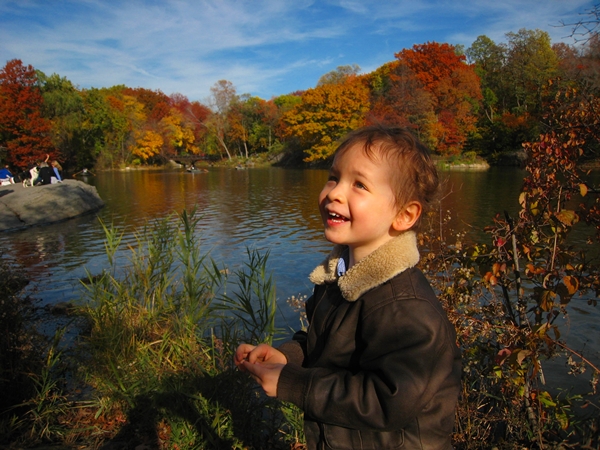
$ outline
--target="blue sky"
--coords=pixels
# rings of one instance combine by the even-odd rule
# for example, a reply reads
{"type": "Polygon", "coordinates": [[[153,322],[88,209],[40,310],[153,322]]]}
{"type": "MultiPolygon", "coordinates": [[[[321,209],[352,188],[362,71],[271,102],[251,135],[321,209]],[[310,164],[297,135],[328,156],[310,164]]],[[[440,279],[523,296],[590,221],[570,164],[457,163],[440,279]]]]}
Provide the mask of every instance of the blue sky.
{"type": "Polygon", "coordinates": [[[0,0],[0,66],[15,57],[49,75],[55,73],[67,78],[80,88],[109,87],[118,84],[184,94],[191,100],[206,101],[214,84],[221,79],[231,80],[239,94],[248,93],[265,99],[315,86],[320,76],[342,65],[357,64],[365,74],[394,59],[395,52],[429,41],[461,44],[468,48],[479,35],[486,35],[498,43],[505,41],[505,34],[523,28],[544,30],[550,34],[553,43],[561,41],[571,43],[569,28],[559,27],[561,21],[571,23],[583,18],[582,14],[593,7],[594,0],[242,0],[20,0],[14,1],[0,0]]]}

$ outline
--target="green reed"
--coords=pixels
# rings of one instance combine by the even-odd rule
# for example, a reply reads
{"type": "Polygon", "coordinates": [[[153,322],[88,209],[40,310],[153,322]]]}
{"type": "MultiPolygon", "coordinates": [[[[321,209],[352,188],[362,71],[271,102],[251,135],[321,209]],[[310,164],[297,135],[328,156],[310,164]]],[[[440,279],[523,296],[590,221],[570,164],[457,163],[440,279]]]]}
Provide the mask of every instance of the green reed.
{"type": "Polygon", "coordinates": [[[134,244],[122,249],[122,234],[110,226],[105,226],[108,268],[100,274],[89,274],[85,284],[85,304],[81,311],[89,323],[89,333],[80,349],[81,370],[95,394],[96,418],[107,417],[121,418],[123,425],[108,437],[130,445],[145,444],[158,447],[229,448],[286,448],[302,439],[300,419],[295,408],[264,396],[253,381],[233,368],[232,355],[239,342],[271,342],[277,330],[275,326],[276,300],[274,283],[266,268],[268,256],[246,249],[248,261],[230,275],[228,268],[219,266],[202,248],[197,228],[201,217],[185,211],[179,215],[159,220],[136,231],[134,244]]]}

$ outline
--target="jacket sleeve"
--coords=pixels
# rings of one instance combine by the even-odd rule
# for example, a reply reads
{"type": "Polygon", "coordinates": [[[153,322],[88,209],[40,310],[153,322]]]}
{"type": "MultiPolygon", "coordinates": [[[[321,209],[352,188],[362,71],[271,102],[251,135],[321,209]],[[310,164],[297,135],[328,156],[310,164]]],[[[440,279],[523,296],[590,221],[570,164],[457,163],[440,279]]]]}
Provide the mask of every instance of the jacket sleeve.
{"type": "Polygon", "coordinates": [[[347,367],[324,367],[304,368],[294,364],[287,364],[282,371],[278,386],[278,396],[299,406],[310,417],[315,420],[347,428],[386,430],[396,430],[407,427],[424,409],[441,407],[438,395],[445,390],[456,392],[456,359],[457,351],[451,327],[441,309],[433,306],[430,301],[414,298],[398,301],[382,302],[372,309],[363,311],[354,336],[347,336],[356,340],[356,353],[358,360],[347,367]]]}
{"type": "Polygon", "coordinates": [[[281,351],[285,356],[287,360],[288,364],[302,365],[306,354],[306,332],[302,331],[296,332],[291,340],[283,343],[281,346],[277,347],[277,350],[281,351]]]}

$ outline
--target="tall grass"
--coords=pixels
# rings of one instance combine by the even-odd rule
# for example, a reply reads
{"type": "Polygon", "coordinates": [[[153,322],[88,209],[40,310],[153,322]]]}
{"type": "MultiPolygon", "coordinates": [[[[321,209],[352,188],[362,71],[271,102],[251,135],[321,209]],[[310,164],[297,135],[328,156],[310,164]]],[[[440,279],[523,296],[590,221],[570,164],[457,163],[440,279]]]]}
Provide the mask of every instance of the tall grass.
{"type": "Polygon", "coordinates": [[[114,428],[107,438],[131,446],[143,444],[158,448],[288,448],[302,440],[300,415],[295,408],[264,396],[250,378],[232,368],[233,352],[239,342],[270,342],[277,331],[274,322],[276,304],[275,287],[266,269],[268,256],[246,249],[248,260],[244,266],[230,274],[226,267],[221,267],[202,251],[197,228],[199,217],[185,211],[180,215],[157,221],[137,232],[135,244],[128,247],[128,263],[120,265],[118,255],[122,236],[112,227],[105,227],[108,268],[98,275],[89,274],[85,284],[85,305],[82,310],[90,325],[89,334],[80,348],[82,373],[93,389],[97,411],[96,418],[113,418],[122,422],[122,426],[114,428]]]}
{"type": "Polygon", "coordinates": [[[50,341],[36,330],[33,314],[34,308],[31,298],[18,295],[28,282],[18,267],[0,259],[0,445],[9,443],[27,445],[60,439],[65,435],[66,429],[60,422],[60,418],[69,407],[60,385],[61,357],[58,349],[64,330],[59,329],[50,341]]]}

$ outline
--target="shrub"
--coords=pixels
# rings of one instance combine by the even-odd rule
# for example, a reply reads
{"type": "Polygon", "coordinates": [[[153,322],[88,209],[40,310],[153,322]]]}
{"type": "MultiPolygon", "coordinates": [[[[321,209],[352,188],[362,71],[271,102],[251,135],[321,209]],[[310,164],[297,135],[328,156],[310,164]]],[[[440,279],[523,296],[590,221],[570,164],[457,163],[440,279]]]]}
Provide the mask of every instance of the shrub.
{"type": "Polygon", "coordinates": [[[539,141],[525,144],[528,155],[527,175],[519,200],[521,207],[517,218],[499,214],[486,230],[490,235],[490,244],[478,243],[467,245],[459,239],[452,245],[440,237],[441,233],[425,233],[420,236],[427,253],[421,264],[436,287],[457,331],[459,344],[463,351],[463,391],[457,414],[455,440],[457,448],[552,448],[594,448],[598,446],[600,407],[597,402],[600,367],[581,349],[571,348],[563,338],[564,328],[569,326],[568,305],[575,297],[580,299],[579,307],[596,308],[600,287],[600,269],[597,250],[600,237],[600,190],[579,163],[586,149],[594,146],[599,139],[600,110],[597,98],[577,98],[577,91],[572,90],[558,96],[548,108],[548,133],[541,135],[539,141]],[[589,384],[588,392],[575,394],[562,386],[553,386],[545,383],[544,364],[552,359],[564,361],[565,376],[584,377],[589,384]],[[577,226],[586,237],[575,241],[569,237],[577,226]],[[582,218],[590,225],[583,229],[582,218]]]}

